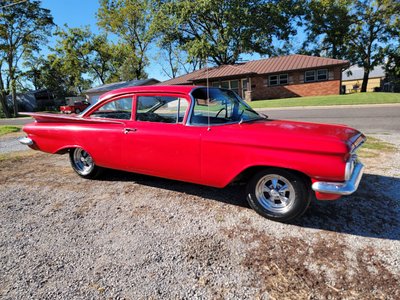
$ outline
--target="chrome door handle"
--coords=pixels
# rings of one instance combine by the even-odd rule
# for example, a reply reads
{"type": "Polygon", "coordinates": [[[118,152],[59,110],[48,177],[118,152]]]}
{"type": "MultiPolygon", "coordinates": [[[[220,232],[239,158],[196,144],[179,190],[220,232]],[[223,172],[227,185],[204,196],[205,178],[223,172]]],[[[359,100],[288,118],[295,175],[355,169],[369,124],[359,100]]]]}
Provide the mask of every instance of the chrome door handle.
{"type": "Polygon", "coordinates": [[[124,130],[124,134],[128,134],[130,132],[135,132],[138,130],[135,128],[125,128],[124,130]]]}

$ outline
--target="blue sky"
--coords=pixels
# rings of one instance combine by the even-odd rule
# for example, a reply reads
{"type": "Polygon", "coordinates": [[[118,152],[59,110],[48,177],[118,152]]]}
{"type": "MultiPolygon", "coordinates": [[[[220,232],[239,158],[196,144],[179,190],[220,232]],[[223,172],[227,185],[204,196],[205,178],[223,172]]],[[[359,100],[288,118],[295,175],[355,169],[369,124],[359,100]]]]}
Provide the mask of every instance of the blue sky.
{"type": "Polygon", "coordinates": [[[99,32],[96,23],[96,13],[99,7],[99,3],[98,0],[42,0],[42,7],[50,9],[54,19],[54,22],[59,26],[66,24],[70,27],[77,27],[81,26],[90,25],[93,32],[99,32]]]}

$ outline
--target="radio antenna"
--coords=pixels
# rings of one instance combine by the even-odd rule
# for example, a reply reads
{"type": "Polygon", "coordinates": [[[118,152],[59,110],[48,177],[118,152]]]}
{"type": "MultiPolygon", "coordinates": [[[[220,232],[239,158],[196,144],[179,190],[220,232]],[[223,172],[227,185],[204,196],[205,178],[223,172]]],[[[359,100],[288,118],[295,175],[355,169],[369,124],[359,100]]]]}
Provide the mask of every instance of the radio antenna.
{"type": "Polygon", "coordinates": [[[209,72],[207,58],[205,62],[206,66],[206,88],[207,100],[206,98],[207,104],[207,110],[208,122],[208,126],[207,131],[209,131],[211,130],[210,123],[210,110],[209,106],[210,102],[209,93],[209,72]]]}

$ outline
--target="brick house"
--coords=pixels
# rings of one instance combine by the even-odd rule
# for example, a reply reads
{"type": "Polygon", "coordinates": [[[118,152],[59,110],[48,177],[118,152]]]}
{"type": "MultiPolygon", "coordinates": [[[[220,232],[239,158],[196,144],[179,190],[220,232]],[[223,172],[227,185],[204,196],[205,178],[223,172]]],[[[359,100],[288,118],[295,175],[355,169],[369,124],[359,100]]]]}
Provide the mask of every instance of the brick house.
{"type": "Polygon", "coordinates": [[[348,61],[326,58],[302,55],[290,55],[258,60],[232,65],[225,65],[201,69],[179,77],[165,81],[159,84],[166,85],[207,85],[207,78],[209,86],[228,88],[235,91],[243,98],[247,100],[254,100],[284,98],[310,96],[331,95],[340,94],[340,90],[342,78],[342,71],[350,66],[348,61]]]}

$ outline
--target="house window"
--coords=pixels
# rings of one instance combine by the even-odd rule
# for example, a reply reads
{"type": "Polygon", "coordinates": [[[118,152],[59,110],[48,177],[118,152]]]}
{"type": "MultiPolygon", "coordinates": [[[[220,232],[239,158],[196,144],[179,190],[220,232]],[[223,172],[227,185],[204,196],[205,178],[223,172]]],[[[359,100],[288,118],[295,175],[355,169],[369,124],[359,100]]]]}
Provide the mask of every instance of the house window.
{"type": "Polygon", "coordinates": [[[317,80],[320,81],[328,80],[328,71],[327,69],[323,69],[321,70],[317,70],[317,80]]]}
{"type": "Polygon", "coordinates": [[[222,88],[229,89],[230,88],[229,81],[223,81],[220,83],[220,87],[222,88]]]}
{"type": "Polygon", "coordinates": [[[316,80],[315,75],[315,70],[311,70],[313,71],[306,71],[305,74],[305,82],[311,82],[316,81],[315,78],[316,80]]]}
{"type": "Polygon", "coordinates": [[[279,75],[279,84],[283,85],[288,84],[288,74],[283,74],[279,75]]]}
{"type": "Polygon", "coordinates": [[[212,85],[214,87],[218,87],[222,88],[229,89],[237,93],[239,92],[239,81],[237,80],[231,80],[229,81],[213,82],[212,85]]]}
{"type": "Polygon", "coordinates": [[[269,85],[271,86],[280,84],[278,82],[278,76],[276,75],[270,75],[269,78],[269,85]]]}
{"type": "Polygon", "coordinates": [[[305,82],[309,82],[322,81],[328,80],[328,70],[326,69],[322,69],[318,70],[314,70],[306,71],[305,74],[305,82]]]}
{"type": "Polygon", "coordinates": [[[242,79],[242,95],[241,95],[244,100],[245,96],[245,92],[248,90],[249,84],[250,84],[249,79],[242,79]]]}
{"type": "Polygon", "coordinates": [[[230,81],[230,90],[234,91],[237,95],[239,92],[239,81],[237,80],[234,80],[230,81]]]}
{"type": "Polygon", "coordinates": [[[278,75],[270,75],[268,81],[268,85],[271,86],[280,85],[284,85],[288,84],[288,74],[280,74],[278,75]]]}

